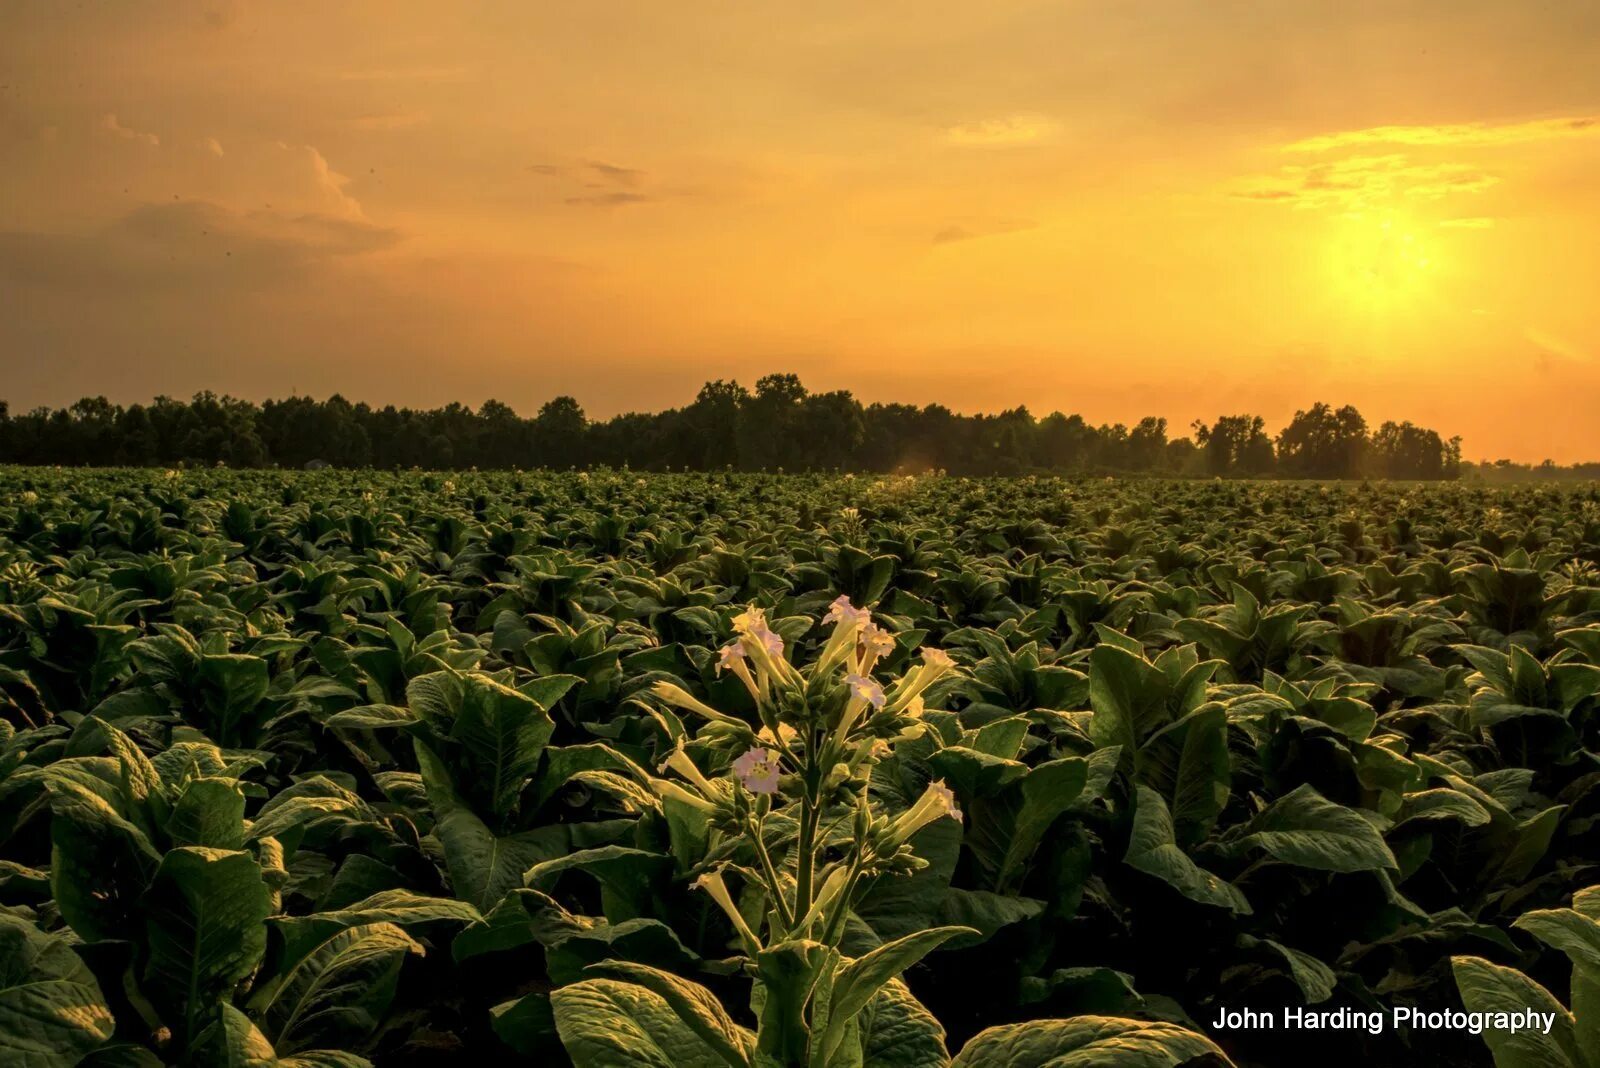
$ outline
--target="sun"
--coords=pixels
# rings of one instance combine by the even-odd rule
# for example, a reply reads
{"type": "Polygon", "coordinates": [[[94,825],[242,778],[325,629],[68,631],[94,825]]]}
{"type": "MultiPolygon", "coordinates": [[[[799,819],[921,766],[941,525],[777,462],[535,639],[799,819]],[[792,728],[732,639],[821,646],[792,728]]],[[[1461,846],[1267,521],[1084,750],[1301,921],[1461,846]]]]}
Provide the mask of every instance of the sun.
{"type": "Polygon", "coordinates": [[[1437,273],[1435,253],[1423,236],[1422,228],[1402,216],[1353,214],[1338,218],[1328,242],[1327,264],[1330,286],[1346,304],[1369,312],[1389,314],[1413,310],[1426,301],[1437,273]]]}

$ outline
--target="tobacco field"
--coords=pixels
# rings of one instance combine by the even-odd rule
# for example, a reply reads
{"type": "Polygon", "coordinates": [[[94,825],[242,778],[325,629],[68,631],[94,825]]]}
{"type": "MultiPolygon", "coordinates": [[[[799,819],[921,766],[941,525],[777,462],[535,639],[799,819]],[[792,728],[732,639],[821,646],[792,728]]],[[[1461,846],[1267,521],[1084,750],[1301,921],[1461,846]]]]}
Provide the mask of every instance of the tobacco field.
{"type": "Polygon", "coordinates": [[[670,1068],[1060,1068],[1351,1063],[1600,1068],[1600,492],[1587,485],[1494,489],[1462,485],[706,474],[0,469],[0,1064],[28,1067],[524,1065],[670,1068]],[[1216,1031],[1221,1006],[1556,1011],[1551,1033],[1216,1031]]]}

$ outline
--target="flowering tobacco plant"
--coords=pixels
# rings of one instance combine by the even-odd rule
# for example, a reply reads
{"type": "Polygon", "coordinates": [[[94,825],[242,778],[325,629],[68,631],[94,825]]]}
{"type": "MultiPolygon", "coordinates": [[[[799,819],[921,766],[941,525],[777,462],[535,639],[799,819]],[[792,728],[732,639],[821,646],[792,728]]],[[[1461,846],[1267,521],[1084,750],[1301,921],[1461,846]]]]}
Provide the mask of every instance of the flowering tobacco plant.
{"type": "Polygon", "coordinates": [[[735,640],[720,651],[717,670],[734,674],[750,693],[760,723],[752,724],[712,708],[670,683],[657,684],[655,696],[706,721],[699,738],[715,751],[736,752],[726,778],[707,780],[681,745],[663,762],[661,770],[674,776],[653,781],[656,792],[704,811],[717,831],[749,847],[754,864],[746,867],[733,858],[722,860],[700,876],[699,884],[726,910],[752,959],[768,948],[798,938],[836,948],[855,892],[866,878],[910,872],[921,866],[907,842],[917,831],[938,818],[962,818],[951,791],[941,782],[932,783],[912,808],[892,816],[871,800],[871,769],[895,742],[921,734],[926,694],[955,668],[952,659],[939,649],[923,649],[920,663],[886,686],[873,677],[874,668],[895,649],[894,637],[872,621],[870,613],[840,596],[823,619],[833,630],[814,663],[801,670],[785,659],[785,643],[757,607],[734,618],[735,640]],[[758,937],[726,888],[724,872],[736,872],[747,890],[760,896],[764,936],[758,937]]]}
{"type": "MultiPolygon", "coordinates": [[[[913,804],[895,813],[873,795],[873,768],[899,744],[925,731],[924,712],[957,668],[947,653],[930,647],[897,679],[881,681],[874,672],[895,649],[895,638],[842,595],[823,617],[831,632],[811,664],[797,667],[761,609],[752,606],[734,619],[735,640],[720,651],[716,667],[741,681],[755,708],[755,723],[714,708],[672,683],[657,683],[652,692],[662,703],[701,720],[693,745],[725,772],[707,775],[681,739],[649,783],[664,805],[695,814],[707,827],[707,848],[695,882],[728,918],[739,946],[738,962],[754,982],[750,1008],[758,1022],[754,1032],[734,1021],[709,990],[670,973],[636,963],[610,962],[595,968],[624,978],[584,980],[551,995],[558,1029],[575,1064],[586,1066],[671,1063],[759,1068],[851,1068],[885,1059],[912,1068],[951,1065],[941,1027],[896,977],[943,943],[973,929],[947,926],[917,931],[851,958],[840,947],[857,893],[877,878],[903,876],[926,866],[911,843],[918,831],[941,819],[963,819],[954,794],[942,781],[931,781],[913,804]],[[652,1046],[644,1051],[618,1032],[618,1013],[632,1016],[633,1031],[652,1046]]],[[[973,1039],[952,1063],[977,1068],[1013,1063],[1017,1055],[1031,1063],[1140,1030],[1180,1060],[1219,1052],[1203,1038],[1180,1028],[1104,1017],[994,1027],[973,1039]]]]}

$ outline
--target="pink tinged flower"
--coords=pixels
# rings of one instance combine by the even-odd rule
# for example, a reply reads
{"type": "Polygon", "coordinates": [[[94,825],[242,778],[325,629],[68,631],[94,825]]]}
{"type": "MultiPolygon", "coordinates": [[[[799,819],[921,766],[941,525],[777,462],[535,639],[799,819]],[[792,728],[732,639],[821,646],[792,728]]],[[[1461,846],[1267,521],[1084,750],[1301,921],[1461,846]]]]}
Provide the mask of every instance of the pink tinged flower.
{"type": "Polygon", "coordinates": [[[960,822],[962,818],[962,812],[957,803],[955,795],[941,779],[930,784],[928,790],[939,810],[960,822]]]}
{"type": "Polygon", "coordinates": [[[755,606],[751,606],[733,618],[732,625],[736,633],[746,634],[759,629],[766,629],[766,619],[764,610],[755,606]]]}
{"type": "Polygon", "coordinates": [[[930,647],[924,647],[921,651],[922,660],[929,666],[942,669],[948,669],[953,667],[953,661],[949,655],[941,649],[930,647]]]}
{"type": "Polygon", "coordinates": [[[867,702],[875,708],[882,708],[885,703],[885,695],[881,685],[874,680],[857,674],[851,674],[846,676],[845,680],[851,691],[853,697],[867,702]]]}
{"type": "Polygon", "coordinates": [[[732,767],[734,774],[747,790],[754,794],[777,794],[780,770],[777,757],[768,749],[757,747],[749,750],[734,760],[732,767]]]}
{"type": "Polygon", "coordinates": [[[717,672],[719,676],[724,669],[732,670],[745,659],[745,652],[737,642],[721,648],[717,666],[717,672]]]}
{"type": "Polygon", "coordinates": [[[870,611],[853,606],[847,595],[841,595],[833,601],[824,617],[824,622],[841,623],[847,625],[852,625],[870,621],[870,611]]]}
{"type": "MultiPolygon", "coordinates": [[[[755,642],[773,658],[777,658],[782,656],[784,645],[782,637],[763,624],[750,629],[741,640],[741,644],[755,642]]],[[[746,644],[745,649],[753,648],[746,644]]]]}
{"type": "Polygon", "coordinates": [[[887,631],[869,622],[860,635],[859,643],[869,656],[876,658],[887,655],[894,650],[895,644],[893,636],[887,631]]]}

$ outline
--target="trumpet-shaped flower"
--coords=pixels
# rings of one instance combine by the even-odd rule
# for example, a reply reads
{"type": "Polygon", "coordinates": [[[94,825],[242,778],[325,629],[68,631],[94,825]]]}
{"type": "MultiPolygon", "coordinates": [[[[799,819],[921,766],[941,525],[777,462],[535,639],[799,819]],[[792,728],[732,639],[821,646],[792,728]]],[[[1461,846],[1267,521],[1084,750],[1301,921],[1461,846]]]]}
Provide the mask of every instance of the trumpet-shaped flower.
{"type": "Polygon", "coordinates": [[[870,610],[854,607],[847,595],[840,595],[831,603],[828,611],[824,616],[823,622],[841,624],[851,626],[870,623],[870,610]]]}
{"type": "Polygon", "coordinates": [[[742,651],[748,655],[753,654],[756,648],[763,650],[774,659],[783,655],[784,643],[782,637],[762,623],[746,632],[741,639],[742,651]]]}
{"type": "Polygon", "coordinates": [[[720,649],[716,671],[720,675],[724,669],[735,669],[736,664],[742,664],[745,659],[745,653],[739,643],[732,643],[720,649]]]}
{"type": "Polygon", "coordinates": [[[885,703],[885,695],[882,687],[876,680],[857,674],[846,675],[845,681],[849,687],[853,698],[866,702],[876,708],[882,708],[885,703]]]}
{"type": "Polygon", "coordinates": [[[764,610],[752,605],[734,617],[732,623],[735,633],[742,635],[749,633],[754,629],[766,629],[766,619],[764,610]]]}
{"type": "Polygon", "coordinates": [[[714,709],[675,684],[662,681],[657,683],[650,689],[653,695],[670,705],[696,713],[714,721],[744,726],[743,721],[714,709]]]}
{"type": "Polygon", "coordinates": [[[919,799],[911,807],[892,822],[885,833],[885,845],[892,849],[902,844],[918,831],[938,819],[948,817],[961,821],[962,813],[956,802],[955,796],[942,779],[929,784],[919,799]]]}
{"type": "Polygon", "coordinates": [[[777,794],[780,771],[777,755],[764,748],[756,747],[745,752],[733,762],[732,769],[739,781],[753,794],[777,794]]]}
{"type": "Polygon", "coordinates": [[[711,785],[680,744],[661,763],[658,768],[659,771],[673,770],[693,784],[703,796],[710,797],[714,791],[711,785]]]}
{"type": "Polygon", "coordinates": [[[708,872],[698,877],[693,884],[695,888],[705,890],[731,921],[750,955],[755,956],[760,948],[760,943],[734,902],[720,874],[715,872],[708,872]]]}

